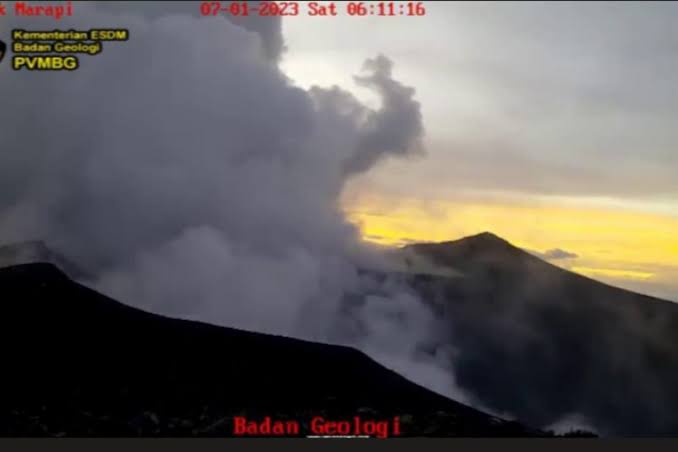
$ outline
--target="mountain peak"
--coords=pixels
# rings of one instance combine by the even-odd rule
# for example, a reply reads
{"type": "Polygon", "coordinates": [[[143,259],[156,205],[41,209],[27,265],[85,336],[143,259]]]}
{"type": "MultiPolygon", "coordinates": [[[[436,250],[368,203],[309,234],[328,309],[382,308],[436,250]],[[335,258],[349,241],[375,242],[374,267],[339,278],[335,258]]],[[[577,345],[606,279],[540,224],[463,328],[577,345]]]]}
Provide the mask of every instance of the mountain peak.
{"type": "Polygon", "coordinates": [[[409,247],[412,251],[427,256],[440,265],[460,270],[476,265],[504,265],[510,267],[529,259],[533,256],[493,233],[487,231],[474,235],[465,237],[457,240],[438,243],[416,244],[409,247]]]}
{"type": "Polygon", "coordinates": [[[509,242],[493,233],[487,231],[478,234],[461,238],[453,241],[443,242],[437,245],[445,248],[466,249],[475,253],[503,253],[510,252],[514,253],[521,250],[517,247],[514,246],[509,242]]]}
{"type": "Polygon", "coordinates": [[[30,264],[45,263],[52,264],[70,276],[76,278],[82,278],[87,276],[80,268],[58,253],[54,251],[42,240],[32,240],[28,241],[18,242],[2,245],[0,245],[0,268],[30,264]]]}
{"type": "Polygon", "coordinates": [[[510,245],[510,243],[506,240],[489,231],[485,231],[478,234],[470,236],[465,237],[454,242],[472,241],[479,242],[489,244],[506,244],[510,245]]]}
{"type": "Polygon", "coordinates": [[[36,240],[5,244],[0,247],[0,267],[16,265],[37,262],[49,262],[52,253],[43,241],[36,240]]]}
{"type": "Polygon", "coordinates": [[[500,237],[493,233],[489,231],[484,231],[482,232],[471,236],[467,236],[467,238],[477,237],[478,238],[490,238],[502,240],[500,237]]]}

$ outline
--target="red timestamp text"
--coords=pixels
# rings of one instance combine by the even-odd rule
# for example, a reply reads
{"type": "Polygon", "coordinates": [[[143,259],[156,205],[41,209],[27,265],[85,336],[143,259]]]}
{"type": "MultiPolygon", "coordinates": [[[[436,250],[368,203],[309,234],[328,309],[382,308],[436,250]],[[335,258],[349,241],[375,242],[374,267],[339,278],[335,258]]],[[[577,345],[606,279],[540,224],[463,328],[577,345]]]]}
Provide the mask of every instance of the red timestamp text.
{"type": "Polygon", "coordinates": [[[235,1],[231,2],[211,1],[203,1],[200,5],[200,13],[204,16],[217,16],[221,15],[244,16],[256,15],[261,16],[294,16],[299,15],[300,11],[299,2],[274,2],[264,1],[252,4],[247,1],[235,1]]]}
{"type": "Polygon", "coordinates": [[[423,1],[393,1],[387,2],[383,1],[315,2],[279,1],[201,1],[200,6],[200,12],[202,16],[218,16],[222,15],[243,16],[296,16],[300,15],[313,16],[337,16],[341,14],[360,17],[369,16],[425,16],[427,11],[423,1]]]}

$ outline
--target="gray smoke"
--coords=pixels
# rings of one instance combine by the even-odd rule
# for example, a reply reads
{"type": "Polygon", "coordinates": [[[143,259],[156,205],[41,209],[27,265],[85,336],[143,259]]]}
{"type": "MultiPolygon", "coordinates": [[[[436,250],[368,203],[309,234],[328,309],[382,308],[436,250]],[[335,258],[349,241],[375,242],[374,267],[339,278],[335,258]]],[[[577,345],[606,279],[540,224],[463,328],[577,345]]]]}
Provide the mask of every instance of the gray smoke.
{"type": "MultiPolygon", "coordinates": [[[[261,16],[257,14],[244,15],[236,10],[231,9],[231,4],[243,2],[223,1],[220,6],[227,9],[228,13],[220,11],[217,15],[212,15],[214,4],[211,4],[209,10],[210,14],[205,17],[201,11],[202,2],[190,1],[175,1],[169,2],[147,1],[108,1],[106,2],[89,2],[95,7],[108,11],[122,13],[133,11],[137,15],[142,15],[148,19],[156,19],[170,14],[189,15],[195,17],[201,17],[205,20],[219,20],[224,18],[258,35],[261,41],[261,49],[266,58],[277,63],[281,58],[285,50],[282,28],[282,16],[261,16]]],[[[260,5],[260,1],[249,1],[249,7],[252,11],[260,5]]]]}
{"type": "MultiPolygon", "coordinates": [[[[434,358],[418,358],[417,349],[438,328],[432,315],[404,284],[362,275],[360,267],[380,268],[382,257],[360,241],[356,228],[346,221],[336,202],[349,176],[369,170],[382,158],[420,153],[423,125],[414,90],[394,80],[391,61],[382,55],[368,61],[356,80],[379,95],[382,107],[374,111],[362,105],[349,93],[339,88],[303,90],[292,85],[275,63],[284,49],[279,21],[236,24],[217,18],[198,18],[192,13],[161,14],[147,3],[138,8],[77,4],[77,18],[62,20],[59,28],[129,27],[130,42],[105,44],[103,55],[82,58],[80,70],[70,73],[0,72],[0,237],[5,241],[41,239],[96,277],[87,283],[122,301],[160,313],[260,331],[357,345],[408,376],[454,396],[450,373],[440,371],[434,358]]],[[[12,20],[1,27],[45,28],[45,22],[12,20]]]]}

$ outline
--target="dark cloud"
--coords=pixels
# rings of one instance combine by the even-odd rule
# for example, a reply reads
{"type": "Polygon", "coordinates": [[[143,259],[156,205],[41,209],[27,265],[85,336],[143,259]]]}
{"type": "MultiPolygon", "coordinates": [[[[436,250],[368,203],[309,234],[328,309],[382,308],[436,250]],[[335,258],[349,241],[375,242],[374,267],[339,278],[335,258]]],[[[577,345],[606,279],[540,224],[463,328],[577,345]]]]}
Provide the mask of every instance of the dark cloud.
{"type": "Polygon", "coordinates": [[[353,140],[349,144],[353,151],[343,163],[345,175],[351,175],[365,172],[371,168],[383,157],[394,155],[403,157],[410,156],[423,152],[422,140],[424,131],[420,105],[414,98],[415,90],[400,83],[392,77],[392,61],[383,55],[366,61],[363,68],[365,75],[353,77],[359,85],[375,91],[381,98],[381,107],[375,111],[367,109],[350,93],[336,86],[330,89],[312,87],[310,92],[321,115],[332,118],[332,123],[335,130],[329,133],[346,136],[341,140],[353,140]],[[346,130],[354,129],[357,125],[361,126],[359,135],[346,134],[346,130]]]}
{"type": "Polygon", "coordinates": [[[414,101],[415,90],[400,83],[392,78],[392,63],[386,56],[381,55],[374,59],[367,60],[364,67],[368,75],[355,77],[356,82],[360,85],[375,90],[381,95],[382,105],[380,110],[369,113],[366,119],[366,127],[360,139],[356,153],[347,162],[346,168],[348,173],[362,172],[372,167],[382,156],[393,155],[406,156],[424,150],[421,142],[424,132],[419,102],[414,101]]]}

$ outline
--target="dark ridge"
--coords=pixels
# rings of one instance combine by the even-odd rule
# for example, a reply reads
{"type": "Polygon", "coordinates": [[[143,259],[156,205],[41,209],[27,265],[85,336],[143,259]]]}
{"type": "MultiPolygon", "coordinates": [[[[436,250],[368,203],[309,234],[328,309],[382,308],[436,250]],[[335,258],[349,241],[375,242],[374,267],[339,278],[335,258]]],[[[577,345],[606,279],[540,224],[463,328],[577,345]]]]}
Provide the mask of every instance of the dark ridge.
{"type": "Polygon", "coordinates": [[[484,232],[479,234],[462,238],[457,240],[437,243],[426,243],[409,245],[404,248],[431,259],[436,264],[459,271],[469,276],[486,276],[490,274],[497,276],[503,275],[540,285],[553,283],[560,286],[564,277],[565,281],[580,285],[583,284],[592,289],[616,291],[618,296],[627,297],[631,295],[642,298],[643,301],[674,305],[678,310],[678,304],[673,302],[619,288],[579,274],[574,273],[552,264],[520,248],[513,245],[508,241],[490,232],[484,232]]]}
{"type": "Polygon", "coordinates": [[[56,266],[71,277],[77,279],[87,278],[89,275],[68,259],[52,250],[42,240],[34,240],[30,241],[19,242],[0,245],[0,268],[36,263],[48,263],[56,266]]]}
{"type": "Polygon", "coordinates": [[[484,266],[488,264],[512,264],[529,259],[534,256],[512,245],[507,241],[491,233],[486,232],[480,234],[449,242],[414,244],[404,248],[431,258],[437,264],[462,271],[467,270],[471,267],[484,266]]]}
{"type": "Polygon", "coordinates": [[[51,253],[45,244],[41,241],[27,241],[0,245],[0,265],[5,267],[23,264],[21,261],[31,260],[38,261],[45,261],[50,259],[51,253]]]}
{"type": "Polygon", "coordinates": [[[400,415],[404,436],[521,436],[544,435],[514,422],[507,422],[447,399],[410,382],[353,349],[243,331],[164,317],[128,307],[74,282],[51,264],[33,264],[0,269],[0,339],[4,345],[3,370],[0,385],[0,436],[232,436],[232,417],[295,419],[305,425],[314,415],[334,419],[352,419],[356,414],[366,419],[384,419],[400,415]]]}
{"type": "Polygon", "coordinates": [[[421,254],[443,267],[451,267],[464,275],[456,278],[422,276],[412,277],[412,283],[423,299],[433,307],[446,327],[440,338],[441,344],[453,344],[457,353],[449,359],[454,363],[456,382],[464,389],[475,395],[482,404],[498,412],[507,412],[532,425],[543,428],[573,414],[583,417],[603,435],[677,435],[678,429],[678,304],[614,287],[557,267],[491,234],[486,233],[447,243],[412,245],[409,249],[421,254]]]}
{"type": "Polygon", "coordinates": [[[429,243],[433,245],[452,246],[464,243],[469,244],[476,244],[476,246],[500,246],[511,245],[508,241],[490,232],[486,231],[477,234],[461,238],[461,239],[454,240],[438,243],[429,243]]]}

